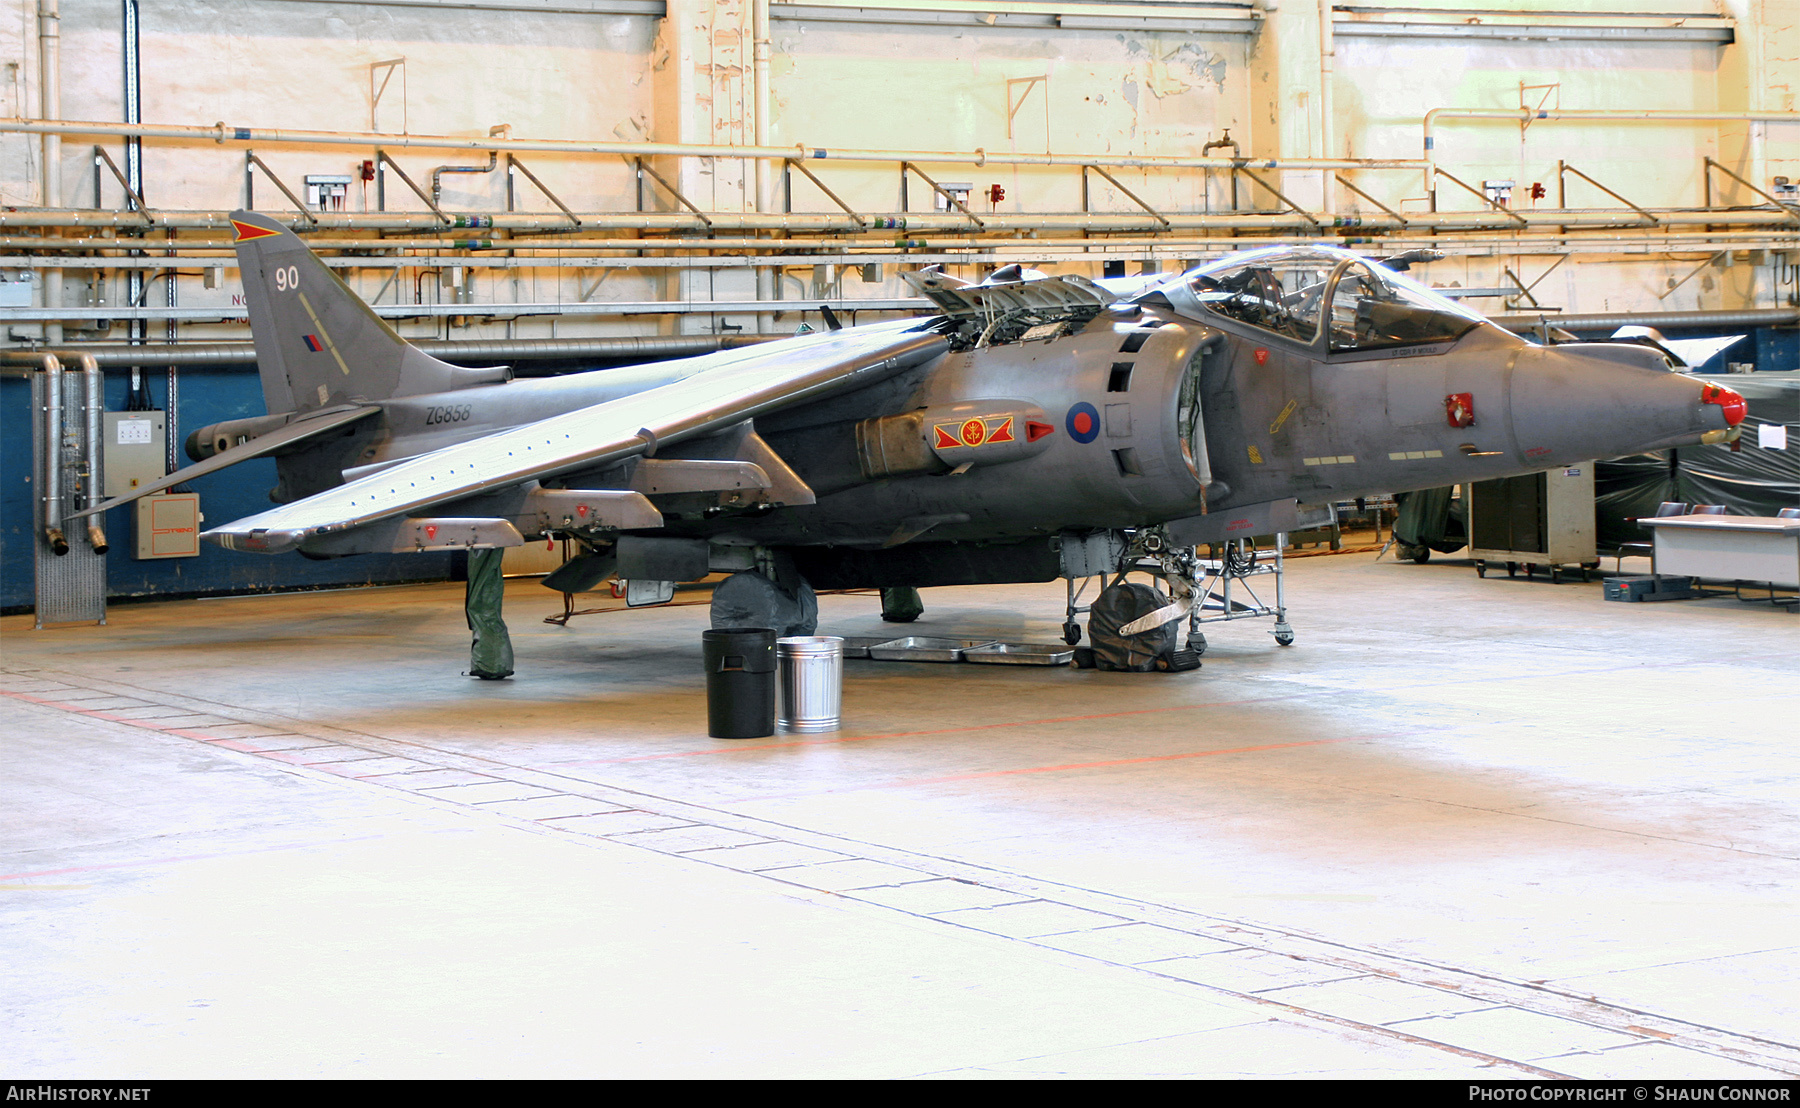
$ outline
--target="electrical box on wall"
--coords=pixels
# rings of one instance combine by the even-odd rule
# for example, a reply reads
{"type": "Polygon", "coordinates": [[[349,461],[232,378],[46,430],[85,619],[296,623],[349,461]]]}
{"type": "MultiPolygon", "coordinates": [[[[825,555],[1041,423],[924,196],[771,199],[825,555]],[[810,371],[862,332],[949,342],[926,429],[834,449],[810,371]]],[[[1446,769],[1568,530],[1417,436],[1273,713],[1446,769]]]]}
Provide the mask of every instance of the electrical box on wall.
{"type": "Polygon", "coordinates": [[[199,556],[199,524],[204,520],[199,510],[199,496],[192,493],[161,493],[146,496],[135,502],[136,557],[140,560],[199,556]]]}
{"type": "Polygon", "coordinates": [[[103,441],[104,495],[109,498],[127,494],[167,474],[166,453],[166,413],[158,411],[103,412],[103,441]]]}
{"type": "Polygon", "coordinates": [[[22,270],[0,270],[0,307],[16,307],[27,308],[32,306],[36,282],[34,274],[29,271],[22,270]]]}
{"type": "Polygon", "coordinates": [[[315,210],[324,211],[343,211],[352,177],[345,175],[306,175],[304,180],[309,206],[315,210]]]}
{"type": "Polygon", "coordinates": [[[975,186],[970,182],[940,182],[943,193],[934,193],[936,211],[947,212],[952,210],[951,198],[966,207],[975,186]]]}

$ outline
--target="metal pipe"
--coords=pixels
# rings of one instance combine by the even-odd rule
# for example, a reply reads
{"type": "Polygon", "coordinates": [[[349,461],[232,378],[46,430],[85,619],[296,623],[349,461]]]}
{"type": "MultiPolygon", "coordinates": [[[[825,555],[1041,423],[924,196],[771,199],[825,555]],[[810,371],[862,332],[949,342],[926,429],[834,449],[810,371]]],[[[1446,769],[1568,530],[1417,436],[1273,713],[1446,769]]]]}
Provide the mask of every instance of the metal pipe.
{"type": "Polygon", "coordinates": [[[69,546],[61,525],[63,518],[61,478],[63,437],[62,394],[62,368],[60,360],[53,354],[46,353],[36,356],[43,376],[43,407],[41,411],[43,452],[41,472],[41,499],[44,537],[57,556],[68,554],[69,546]]]}
{"type": "Polygon", "coordinates": [[[442,188],[440,177],[445,173],[485,174],[493,172],[498,163],[498,151],[489,149],[489,162],[485,167],[469,165],[441,165],[434,168],[431,174],[432,200],[435,203],[441,200],[442,188]]]}
{"type": "MultiPolygon", "coordinates": [[[[140,27],[138,0],[122,0],[122,66],[124,122],[129,125],[141,124],[141,60],[140,27]]],[[[125,145],[126,174],[128,179],[128,188],[141,197],[143,192],[142,169],[141,136],[128,134],[125,145]]]]}
{"type": "MultiPolygon", "coordinates": [[[[753,0],[753,107],[755,119],[754,144],[759,148],[768,147],[769,115],[772,109],[771,74],[771,40],[769,0],[753,0]]],[[[756,211],[767,212],[773,207],[772,164],[767,157],[758,157],[756,161],[756,211]]]]}
{"type": "MultiPolygon", "coordinates": [[[[104,501],[103,437],[104,377],[96,357],[86,353],[76,356],[84,381],[85,421],[84,458],[86,473],[85,508],[94,508],[104,501]]],[[[110,548],[103,527],[104,515],[88,516],[87,536],[95,554],[105,554],[110,548]]]]}
{"type": "MultiPolygon", "coordinates": [[[[1113,235],[1103,239],[976,237],[966,234],[909,238],[903,246],[890,239],[841,237],[819,245],[800,240],[722,238],[676,243],[657,238],[545,240],[312,239],[310,245],[334,268],[403,268],[423,265],[464,264],[503,268],[583,268],[612,265],[630,268],[812,265],[818,257],[871,255],[864,260],[906,263],[915,250],[1054,253],[1082,243],[1083,253],[1141,247],[1172,251],[1209,245],[1285,241],[1281,236],[1218,234],[1216,228],[1204,235],[1169,232],[1113,235]],[[412,250],[423,254],[339,257],[331,251],[412,250]],[[614,255],[514,254],[523,251],[615,251],[614,255]],[[794,254],[756,254],[755,250],[798,250],[794,254]],[[658,251],[657,256],[640,256],[645,249],[658,251]]],[[[1779,249],[1794,249],[1795,229],[1776,220],[1756,221],[1770,229],[1648,231],[1640,220],[1614,221],[1618,230],[1636,233],[1619,236],[1603,226],[1561,232],[1547,228],[1496,239],[1457,239],[1483,246],[1508,246],[1550,238],[1693,249],[1695,243],[1736,241],[1783,242],[1779,249]]],[[[124,240],[100,238],[67,239],[0,235],[0,250],[61,249],[84,252],[82,257],[13,256],[5,264],[25,268],[65,267],[82,271],[117,268],[124,240]]],[[[147,268],[196,267],[236,269],[235,260],[196,252],[230,250],[230,241],[184,240],[181,259],[132,259],[147,268]]],[[[1383,230],[1382,243],[1398,241],[1392,231],[1434,227],[1434,223],[1392,213],[1393,224],[1364,223],[1363,228],[1383,230]]],[[[1310,231],[1303,236],[1309,241],[1322,240],[1310,231]]],[[[1292,220],[1287,225],[1298,229],[1304,221],[1292,220]]]]}
{"type": "MultiPolygon", "coordinates": [[[[792,336],[779,334],[663,336],[581,339],[441,340],[418,340],[413,345],[442,359],[472,363],[514,359],[637,358],[645,360],[699,354],[748,346],[792,336]]],[[[90,358],[97,369],[135,365],[199,366],[254,365],[257,360],[253,343],[203,343],[125,348],[100,345],[81,347],[84,368],[90,358]]],[[[39,365],[43,354],[0,350],[0,364],[24,362],[39,365]]]]}
{"type": "MultiPolygon", "coordinates": [[[[1212,149],[1230,146],[1233,151],[1232,163],[1234,167],[1241,161],[1241,150],[1238,142],[1230,137],[1229,128],[1222,130],[1222,137],[1217,140],[1210,140],[1201,147],[1202,156],[1212,149]]],[[[1239,200],[1237,176],[1235,169],[1230,173],[1231,191],[1231,208],[1234,213],[1239,207],[1239,200]]]]}
{"type": "MultiPolygon", "coordinates": [[[[968,236],[974,228],[962,213],[818,214],[723,212],[698,216],[683,212],[640,213],[576,213],[586,231],[625,230],[702,233],[710,226],[716,232],[773,232],[845,235],[888,229],[921,235],[949,233],[968,236]]],[[[1407,214],[1403,220],[1369,216],[1341,217],[1331,222],[1335,227],[1387,231],[1409,226],[1479,230],[1523,224],[1548,230],[1559,227],[1642,227],[1641,218],[1605,209],[1504,211],[1491,209],[1407,214]]],[[[504,212],[439,217],[421,213],[319,213],[319,231],[406,230],[425,232],[469,228],[551,233],[566,232],[569,223],[561,214],[504,212]]],[[[1153,216],[1134,213],[992,213],[981,218],[984,229],[1005,234],[1037,230],[1150,233],[1164,228],[1153,216]]],[[[144,228],[138,213],[108,213],[79,209],[0,212],[0,231],[16,228],[78,227],[139,232],[144,228]]],[[[575,239],[565,234],[541,240],[441,240],[431,245],[446,249],[558,249],[572,246],[645,249],[707,249],[713,241],[669,239],[639,242],[575,239]]],[[[1313,225],[1310,220],[1285,213],[1168,213],[1171,230],[1234,229],[1284,230],[1313,225]]],[[[1793,226],[1788,211],[1676,209],[1651,209],[1665,225],[1793,226]]],[[[154,212],[157,227],[230,232],[228,213],[220,211],[154,212]]],[[[83,249],[141,249],[134,240],[121,238],[99,245],[88,239],[83,249]]],[[[394,240],[383,240],[365,249],[395,249],[394,240]]],[[[225,250],[227,240],[212,247],[225,250]]]]}
{"type": "MultiPolygon", "coordinates": [[[[209,126],[154,124],[122,124],[94,121],[58,121],[12,118],[0,120],[0,132],[115,135],[228,142],[339,145],[602,154],[635,157],[691,156],[713,158],[756,158],[938,164],[1067,166],[1073,168],[1083,164],[1146,168],[1231,168],[1229,160],[1144,155],[992,153],[985,151],[929,151],[810,147],[800,143],[792,146],[743,146],[646,142],[512,139],[233,127],[222,123],[209,126]]],[[[1425,169],[1429,159],[1343,159],[1275,158],[1254,160],[1256,169],[1425,169]]]]}
{"type": "MultiPolygon", "coordinates": [[[[535,357],[667,357],[725,349],[788,336],[765,334],[761,335],[635,337],[586,339],[421,341],[416,345],[440,358],[463,361],[535,357]]],[[[1499,313],[1488,317],[1503,327],[1523,333],[1534,329],[1542,317],[1554,320],[1559,326],[1585,328],[1639,324],[1654,326],[1783,326],[1800,322],[1800,308],[1593,315],[1564,315],[1553,313],[1499,313]]],[[[246,342],[165,346],[85,346],[100,366],[253,364],[254,348],[246,342]]],[[[752,302],[704,304],[618,304],[624,311],[584,312],[571,305],[430,305],[396,309],[384,305],[383,316],[433,308],[432,314],[492,315],[519,314],[519,308],[543,315],[558,307],[578,309],[563,314],[654,314],[660,311],[750,312],[773,309],[792,311],[802,305],[790,301],[752,302]]],[[[830,306],[839,311],[929,311],[929,300],[831,301],[830,306]]],[[[0,364],[41,364],[42,353],[0,350],[0,364]]],[[[1442,239],[1420,239],[1438,245],[1442,239]]],[[[197,313],[211,309],[185,309],[197,313]]]]}
{"type": "MultiPolygon", "coordinates": [[[[458,302],[370,305],[372,312],[386,319],[511,318],[530,316],[555,317],[607,317],[611,316],[752,313],[771,311],[818,312],[821,305],[839,312],[928,310],[932,302],[922,297],[870,299],[811,299],[801,303],[765,302],[750,300],[555,302],[458,302]]],[[[61,319],[80,321],[117,318],[139,321],[175,319],[196,322],[226,322],[241,318],[228,306],[209,307],[146,307],[134,309],[59,309],[61,319]]],[[[0,309],[0,319],[16,322],[43,321],[47,314],[40,309],[0,309]]]]}
{"type": "MultiPolygon", "coordinates": [[[[760,148],[768,145],[772,106],[771,75],[771,40],[769,0],[752,0],[752,21],[754,144],[760,148]]],[[[768,213],[774,208],[773,163],[768,158],[756,158],[755,163],[755,208],[758,213],[768,213]]],[[[766,265],[755,269],[756,295],[759,301],[773,300],[776,289],[775,274],[766,265]]],[[[773,325],[773,315],[765,312],[757,316],[757,330],[767,332],[773,325]]]]}
{"type": "Polygon", "coordinates": [[[1625,326],[1646,326],[1662,328],[1701,327],[1712,328],[1735,327],[1782,326],[1800,322],[1800,309],[1794,308],[1567,315],[1555,313],[1512,313],[1489,316],[1491,320],[1508,330],[1523,334],[1536,330],[1542,320],[1567,330],[1591,330],[1614,329],[1625,326]]]}
{"type": "MultiPolygon", "coordinates": [[[[60,118],[60,23],[59,0],[39,0],[40,111],[49,120],[60,118]]],[[[41,194],[46,208],[60,208],[63,203],[61,185],[61,139],[60,135],[44,134],[41,143],[41,194]]],[[[46,308],[60,308],[62,300],[62,271],[53,268],[42,275],[42,299],[46,308]]],[[[54,323],[46,326],[44,332],[46,341],[53,344],[63,341],[62,324],[54,323]]]]}
{"type": "MultiPolygon", "coordinates": [[[[139,15],[137,0],[121,0],[122,22],[121,52],[125,124],[133,126],[141,124],[141,89],[139,15]]],[[[125,144],[125,175],[121,182],[129,195],[128,206],[142,212],[146,222],[152,221],[143,198],[141,136],[127,134],[125,144]]],[[[141,308],[145,288],[143,270],[134,268],[127,271],[127,305],[141,308]]],[[[143,319],[133,318],[127,323],[131,338],[138,343],[147,342],[147,326],[143,319]]],[[[141,385],[141,381],[134,379],[134,394],[141,385]]]]}
{"type": "Polygon", "coordinates": [[[1527,124],[1538,121],[1680,122],[1800,122],[1800,111],[1756,111],[1734,112],[1646,109],[1554,109],[1532,108],[1506,109],[1466,109],[1441,107],[1428,110],[1423,119],[1423,148],[1426,165],[1425,189],[1432,190],[1436,154],[1433,128],[1437,119],[1504,120],[1527,124]]]}
{"type": "MultiPolygon", "coordinates": [[[[1320,64],[1320,157],[1327,158],[1332,156],[1334,145],[1334,102],[1333,98],[1335,47],[1333,21],[1333,0],[1318,0],[1320,64]]],[[[1334,196],[1328,179],[1323,183],[1323,212],[1330,214],[1335,212],[1334,196]]]]}

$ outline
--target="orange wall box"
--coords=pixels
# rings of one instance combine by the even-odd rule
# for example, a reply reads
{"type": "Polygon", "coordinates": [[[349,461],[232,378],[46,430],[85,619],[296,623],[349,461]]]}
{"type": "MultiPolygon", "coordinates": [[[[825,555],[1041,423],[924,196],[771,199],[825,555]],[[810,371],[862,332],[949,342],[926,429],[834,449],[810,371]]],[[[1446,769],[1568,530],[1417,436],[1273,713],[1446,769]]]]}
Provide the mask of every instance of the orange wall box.
{"type": "Polygon", "coordinates": [[[199,509],[199,496],[192,493],[162,493],[145,496],[136,502],[135,522],[136,556],[139,560],[198,556],[200,523],[204,520],[199,509]]]}

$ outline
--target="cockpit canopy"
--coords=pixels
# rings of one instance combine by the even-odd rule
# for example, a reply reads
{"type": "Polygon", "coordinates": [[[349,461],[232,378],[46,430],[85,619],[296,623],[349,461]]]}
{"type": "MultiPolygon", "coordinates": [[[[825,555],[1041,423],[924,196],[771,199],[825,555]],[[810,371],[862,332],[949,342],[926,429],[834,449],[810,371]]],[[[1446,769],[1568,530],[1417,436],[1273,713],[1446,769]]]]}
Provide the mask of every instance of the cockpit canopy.
{"type": "Polygon", "coordinates": [[[1219,315],[1305,345],[1316,345],[1324,332],[1327,349],[1333,353],[1449,343],[1483,323],[1485,318],[1392,270],[1347,251],[1316,247],[1279,247],[1231,255],[1199,267],[1139,295],[1138,301],[1160,297],[1179,313],[1202,322],[1219,315]]]}

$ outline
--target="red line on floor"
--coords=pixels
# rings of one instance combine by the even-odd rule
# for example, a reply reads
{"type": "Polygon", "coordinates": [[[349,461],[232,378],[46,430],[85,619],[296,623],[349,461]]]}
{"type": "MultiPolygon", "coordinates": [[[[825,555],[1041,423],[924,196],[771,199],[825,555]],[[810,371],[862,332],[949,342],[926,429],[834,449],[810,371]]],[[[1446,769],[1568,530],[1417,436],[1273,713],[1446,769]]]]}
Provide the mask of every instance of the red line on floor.
{"type": "MultiPolygon", "coordinates": [[[[0,691],[0,696],[6,696],[92,718],[140,728],[158,733],[220,745],[228,741],[210,733],[176,726],[160,725],[152,719],[127,719],[114,716],[106,709],[84,709],[64,701],[56,701],[17,692],[0,691]]],[[[185,713],[189,715],[202,713],[185,713]]]]}
{"type": "MultiPolygon", "coordinates": [[[[158,726],[148,720],[124,719],[113,716],[105,709],[85,709],[66,702],[47,699],[20,692],[0,691],[0,695],[72,713],[152,730],[161,731],[170,729],[158,726]]],[[[185,713],[191,715],[200,713],[185,713]]]]}
{"type": "Polygon", "coordinates": [[[1316,691],[1279,696],[1232,701],[1179,705],[1096,714],[1035,719],[929,730],[845,736],[819,739],[800,739],[780,742],[611,758],[545,763],[552,766],[565,767],[611,764],[822,745],[829,745],[874,740],[967,733],[998,729],[1046,725],[1265,703],[1314,696],[1316,691]]]}

